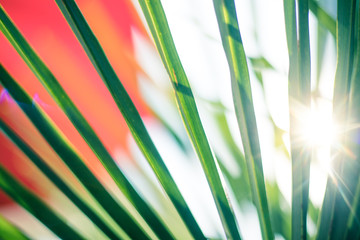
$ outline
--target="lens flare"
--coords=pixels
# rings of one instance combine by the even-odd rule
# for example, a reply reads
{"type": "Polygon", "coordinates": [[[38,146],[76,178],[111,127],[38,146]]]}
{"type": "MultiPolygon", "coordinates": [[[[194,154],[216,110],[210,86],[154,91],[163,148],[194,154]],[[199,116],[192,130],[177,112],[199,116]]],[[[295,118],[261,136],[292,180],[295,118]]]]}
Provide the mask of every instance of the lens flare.
{"type": "Polygon", "coordinates": [[[330,147],[335,142],[336,138],[336,130],[335,125],[332,120],[331,111],[330,112],[323,108],[313,108],[310,112],[304,119],[302,129],[304,138],[311,146],[315,148],[326,147],[330,147]]]}
{"type": "Polygon", "coordinates": [[[338,129],[336,125],[333,120],[332,113],[332,106],[331,102],[323,101],[316,101],[318,102],[313,102],[311,110],[304,114],[301,122],[301,126],[302,140],[311,146],[313,150],[314,155],[313,156],[315,161],[317,161],[321,166],[324,172],[331,175],[331,163],[332,165],[331,148],[336,146],[338,138],[338,129]]]}

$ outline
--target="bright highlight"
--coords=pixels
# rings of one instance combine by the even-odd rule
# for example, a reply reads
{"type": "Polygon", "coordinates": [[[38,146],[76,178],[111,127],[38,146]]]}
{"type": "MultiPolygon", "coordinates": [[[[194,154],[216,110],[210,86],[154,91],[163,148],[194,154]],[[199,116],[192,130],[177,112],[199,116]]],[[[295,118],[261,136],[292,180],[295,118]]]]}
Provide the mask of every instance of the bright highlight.
{"type": "Polygon", "coordinates": [[[309,143],[313,147],[317,148],[326,147],[330,147],[335,142],[336,138],[336,133],[335,124],[333,124],[331,113],[331,109],[329,112],[326,108],[316,108],[311,110],[310,114],[304,118],[303,127],[302,125],[303,131],[303,136],[305,141],[309,143]]]}

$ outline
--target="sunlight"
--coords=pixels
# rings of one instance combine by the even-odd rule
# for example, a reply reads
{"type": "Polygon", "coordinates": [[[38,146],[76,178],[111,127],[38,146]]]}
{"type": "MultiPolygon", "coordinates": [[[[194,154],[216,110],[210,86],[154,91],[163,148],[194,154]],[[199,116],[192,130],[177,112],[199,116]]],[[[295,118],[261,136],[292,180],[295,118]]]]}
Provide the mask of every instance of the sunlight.
{"type": "Polygon", "coordinates": [[[317,101],[313,101],[311,110],[303,119],[301,128],[302,130],[302,140],[308,143],[312,147],[313,151],[311,168],[310,193],[310,197],[314,204],[321,206],[325,192],[326,182],[329,175],[332,175],[332,166],[331,147],[337,142],[337,129],[336,124],[333,123],[332,118],[332,102],[324,99],[317,99],[317,101]]]}
{"type": "Polygon", "coordinates": [[[332,106],[331,102],[325,101],[312,102],[312,108],[309,114],[305,117],[301,127],[302,128],[303,140],[307,142],[313,149],[313,156],[318,163],[322,166],[322,170],[327,174],[331,173],[331,146],[336,143],[337,137],[337,129],[336,124],[333,123],[332,118],[332,106]]]}
{"type": "Polygon", "coordinates": [[[303,125],[303,130],[304,138],[313,148],[330,147],[335,139],[335,127],[332,121],[332,115],[331,108],[329,109],[325,107],[317,105],[317,106],[313,107],[310,113],[304,120],[303,125]]]}
{"type": "MultiPolygon", "coordinates": [[[[299,105],[296,106],[300,109],[297,116],[300,124],[299,128],[300,130],[299,142],[306,143],[313,148],[312,155],[310,177],[310,187],[309,192],[311,201],[317,206],[321,206],[324,197],[328,175],[332,175],[332,164],[331,147],[337,145],[338,137],[338,127],[332,122],[332,103],[329,99],[320,98],[312,102],[312,107],[311,111],[307,111],[299,105]]],[[[279,162],[280,170],[277,174],[278,181],[286,199],[291,203],[291,174],[287,174],[291,170],[291,166],[286,160],[279,162]],[[282,170],[284,169],[289,169],[286,171],[282,170]]],[[[284,143],[289,152],[290,148],[289,134],[285,133],[283,136],[284,143]]]]}

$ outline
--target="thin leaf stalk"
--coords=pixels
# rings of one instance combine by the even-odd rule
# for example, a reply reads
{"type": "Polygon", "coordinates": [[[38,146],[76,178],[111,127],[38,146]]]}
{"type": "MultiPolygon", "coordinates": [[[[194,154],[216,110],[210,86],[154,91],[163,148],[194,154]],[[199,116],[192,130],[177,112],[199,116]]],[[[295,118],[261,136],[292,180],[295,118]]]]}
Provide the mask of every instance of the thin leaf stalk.
{"type": "Polygon", "coordinates": [[[166,69],[169,75],[174,89],[177,102],[183,120],[188,133],[202,165],[223,225],[227,238],[234,239],[240,239],[240,235],[237,226],[236,220],[232,208],[221,180],[219,169],[205,134],[197,109],[194,97],[186,75],[175,47],[163,8],[159,0],[151,1],[139,1],[151,32],[155,43],[166,69]]]}
{"type": "Polygon", "coordinates": [[[260,147],[253,103],[248,69],[245,52],[243,46],[235,9],[235,5],[234,1],[213,0],[213,2],[221,35],[223,47],[227,57],[231,75],[231,81],[235,110],[242,140],[244,149],[249,181],[251,186],[252,198],[257,210],[259,218],[262,235],[264,239],[273,239],[274,237],[271,225],[269,210],[266,194],[260,147]]]}
{"type": "Polygon", "coordinates": [[[308,1],[299,0],[296,8],[296,0],[284,0],[284,8],[286,31],[289,59],[289,83],[288,87],[289,97],[290,127],[290,137],[292,168],[292,220],[291,229],[292,239],[306,239],[307,236],[306,223],[308,203],[309,181],[310,170],[311,148],[302,135],[304,117],[307,118],[311,108],[310,59],[309,26],[308,18],[309,10],[308,1]],[[295,13],[298,8],[298,14],[295,13]]]}
{"type": "MultiPolygon", "coordinates": [[[[297,143],[300,148],[300,152],[294,156],[292,154],[293,160],[293,174],[299,174],[299,169],[301,172],[301,180],[293,190],[293,198],[296,198],[296,188],[301,188],[300,199],[300,205],[292,205],[293,212],[292,213],[292,229],[296,228],[300,221],[301,230],[300,235],[296,235],[296,231],[293,232],[292,237],[294,239],[306,239],[307,235],[307,217],[310,175],[310,167],[312,152],[312,146],[304,140],[297,143]],[[299,208],[301,211],[300,217],[296,215],[294,208],[299,208]]],[[[311,110],[311,94],[310,51],[309,22],[309,0],[298,0],[298,10],[299,42],[299,47],[298,51],[299,63],[299,98],[298,100],[308,115],[311,110]]],[[[301,139],[301,133],[296,138],[301,139]]]]}

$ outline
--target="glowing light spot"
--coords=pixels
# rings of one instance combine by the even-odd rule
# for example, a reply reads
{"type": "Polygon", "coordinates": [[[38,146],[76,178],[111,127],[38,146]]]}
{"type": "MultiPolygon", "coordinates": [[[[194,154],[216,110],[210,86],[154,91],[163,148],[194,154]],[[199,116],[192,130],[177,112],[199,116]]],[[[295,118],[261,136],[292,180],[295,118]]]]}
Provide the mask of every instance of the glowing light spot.
{"type": "Polygon", "coordinates": [[[337,145],[338,135],[338,129],[332,119],[332,106],[330,102],[317,102],[317,104],[313,104],[311,111],[304,115],[301,122],[301,134],[302,140],[311,146],[313,150],[314,154],[313,156],[315,161],[316,161],[320,164],[323,171],[325,173],[331,174],[331,167],[332,161],[331,152],[331,148],[337,145]]]}
{"type": "Polygon", "coordinates": [[[50,108],[50,105],[49,105],[40,99],[39,95],[37,94],[39,93],[35,93],[33,97],[33,103],[36,103],[43,108],[46,109],[50,108]]]}
{"type": "Polygon", "coordinates": [[[13,103],[14,101],[7,90],[5,88],[1,90],[0,95],[0,103],[4,102],[13,103]]]}
{"type": "Polygon", "coordinates": [[[319,148],[320,147],[329,147],[335,142],[336,138],[336,130],[335,126],[332,121],[331,113],[332,112],[328,113],[322,109],[313,109],[304,119],[302,123],[302,131],[304,139],[307,142],[313,147],[319,148]]]}

